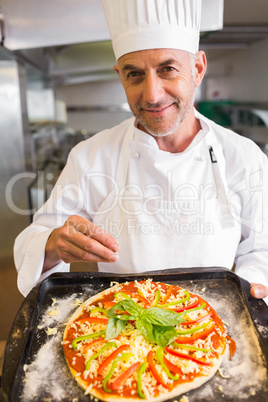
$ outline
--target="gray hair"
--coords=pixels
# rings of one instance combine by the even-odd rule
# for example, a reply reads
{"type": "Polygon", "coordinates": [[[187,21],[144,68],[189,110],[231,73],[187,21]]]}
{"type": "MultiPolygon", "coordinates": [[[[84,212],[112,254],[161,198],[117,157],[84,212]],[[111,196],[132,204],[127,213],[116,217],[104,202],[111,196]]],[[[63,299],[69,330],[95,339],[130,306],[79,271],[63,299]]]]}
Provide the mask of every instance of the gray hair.
{"type": "Polygon", "coordinates": [[[189,52],[190,61],[192,73],[192,79],[194,79],[195,75],[195,70],[194,72],[196,58],[196,54],[191,53],[189,52]]]}

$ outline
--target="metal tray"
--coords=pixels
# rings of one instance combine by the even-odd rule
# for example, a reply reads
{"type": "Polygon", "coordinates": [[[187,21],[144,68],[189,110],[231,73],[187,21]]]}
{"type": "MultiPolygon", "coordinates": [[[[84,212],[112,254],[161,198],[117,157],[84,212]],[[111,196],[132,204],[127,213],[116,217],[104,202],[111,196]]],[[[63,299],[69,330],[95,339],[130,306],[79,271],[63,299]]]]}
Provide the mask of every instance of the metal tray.
{"type": "Polygon", "coordinates": [[[262,402],[268,399],[268,308],[262,300],[253,299],[250,295],[248,283],[229,270],[215,267],[207,269],[175,269],[139,274],[113,275],[105,273],[85,273],[53,274],[32,290],[23,303],[14,321],[6,347],[3,370],[1,397],[3,401],[41,402],[68,401],[76,402],[89,401],[90,397],[85,395],[73,379],[65,362],[61,344],[65,323],[79,304],[91,296],[109,287],[112,281],[122,282],[150,278],[154,280],[182,286],[203,297],[210,303],[226,324],[227,331],[237,345],[237,351],[231,361],[227,353],[222,366],[223,373],[230,378],[223,378],[218,373],[202,387],[187,393],[190,402],[201,401],[246,401],[262,402]],[[54,328],[58,331],[53,335],[47,335],[48,328],[54,328]]]}

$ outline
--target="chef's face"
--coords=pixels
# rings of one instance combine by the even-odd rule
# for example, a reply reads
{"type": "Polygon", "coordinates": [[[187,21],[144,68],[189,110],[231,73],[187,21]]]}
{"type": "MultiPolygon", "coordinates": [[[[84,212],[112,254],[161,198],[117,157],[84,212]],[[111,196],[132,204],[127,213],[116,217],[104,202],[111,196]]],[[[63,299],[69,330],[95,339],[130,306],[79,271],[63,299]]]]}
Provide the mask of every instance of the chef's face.
{"type": "Polygon", "coordinates": [[[114,67],[118,74],[125,90],[130,108],[139,123],[139,128],[157,137],[164,136],[174,133],[182,121],[186,119],[193,105],[194,101],[195,87],[200,85],[206,68],[206,60],[203,52],[199,52],[194,56],[185,51],[172,49],[156,49],[152,50],[146,50],[130,53],[123,56],[118,60],[118,66],[114,67]]]}

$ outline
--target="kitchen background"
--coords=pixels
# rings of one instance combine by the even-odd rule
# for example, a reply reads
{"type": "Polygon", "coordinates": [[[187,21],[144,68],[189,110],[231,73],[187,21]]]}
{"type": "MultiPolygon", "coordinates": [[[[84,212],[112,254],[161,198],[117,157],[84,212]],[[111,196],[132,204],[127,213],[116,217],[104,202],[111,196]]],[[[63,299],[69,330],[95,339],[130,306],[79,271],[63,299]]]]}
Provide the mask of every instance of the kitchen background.
{"type": "MultiPolygon", "coordinates": [[[[101,130],[114,125],[131,116],[121,84],[112,68],[115,62],[100,0],[0,0],[0,175],[0,329],[0,361],[6,340],[16,313],[24,299],[16,287],[16,272],[13,261],[12,252],[15,237],[31,221],[34,210],[43,204],[65,163],[70,150],[75,144],[88,138],[101,130]]],[[[224,0],[223,29],[211,26],[209,31],[204,23],[201,35],[200,48],[206,52],[208,60],[208,70],[202,86],[196,94],[196,106],[203,113],[217,122],[251,138],[268,154],[268,81],[267,76],[268,54],[268,0],[224,0]]],[[[203,0],[206,5],[203,11],[203,21],[210,18],[216,3],[220,8],[216,13],[221,20],[223,0],[203,0]]],[[[72,270],[95,269],[95,266],[81,266],[73,265],[72,270]]]]}

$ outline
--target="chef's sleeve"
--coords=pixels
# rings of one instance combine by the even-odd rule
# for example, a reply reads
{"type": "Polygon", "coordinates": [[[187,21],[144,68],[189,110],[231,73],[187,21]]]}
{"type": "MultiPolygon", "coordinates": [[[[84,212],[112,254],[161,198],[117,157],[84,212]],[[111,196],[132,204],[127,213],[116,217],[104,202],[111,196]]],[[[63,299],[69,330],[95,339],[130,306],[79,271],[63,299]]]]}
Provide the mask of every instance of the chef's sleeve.
{"type": "MultiPolygon", "coordinates": [[[[267,157],[263,155],[262,167],[255,171],[250,173],[249,177],[245,179],[245,188],[240,192],[242,207],[240,215],[241,225],[241,240],[237,250],[235,265],[235,270],[237,274],[252,283],[257,283],[262,284],[268,287],[268,166],[267,157]]],[[[264,300],[268,305],[268,296],[264,300]]]]}
{"type": "Polygon", "coordinates": [[[19,234],[15,241],[14,248],[14,260],[16,268],[18,272],[18,278],[17,282],[19,291],[25,296],[29,293],[32,288],[48,276],[56,272],[69,272],[70,268],[70,264],[61,262],[51,269],[42,273],[45,254],[45,249],[47,240],[53,230],[58,227],[61,227],[71,215],[79,215],[91,219],[84,211],[84,199],[83,188],[81,185],[80,169],[76,167],[76,158],[71,150],[68,161],[52,191],[50,196],[46,203],[35,213],[32,224],[19,234]]]}

